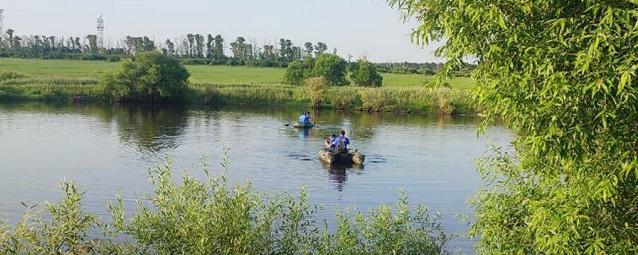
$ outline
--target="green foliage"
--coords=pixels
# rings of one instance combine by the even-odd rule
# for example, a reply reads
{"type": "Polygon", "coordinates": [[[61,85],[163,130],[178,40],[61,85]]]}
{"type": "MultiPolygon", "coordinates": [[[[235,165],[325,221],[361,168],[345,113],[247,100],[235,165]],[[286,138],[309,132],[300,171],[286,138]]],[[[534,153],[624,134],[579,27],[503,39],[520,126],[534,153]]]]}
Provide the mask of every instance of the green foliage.
{"type": "Polygon", "coordinates": [[[172,57],[166,56],[158,52],[146,52],[138,54],[133,60],[127,60],[122,63],[120,69],[116,74],[106,74],[100,82],[105,94],[111,99],[117,101],[149,101],[174,100],[179,98],[188,89],[187,80],[190,75],[184,66],[176,59],[172,57]]]}
{"type": "Polygon", "coordinates": [[[382,86],[383,81],[383,77],[377,73],[376,66],[372,63],[371,63],[366,60],[359,60],[356,65],[352,72],[351,77],[355,84],[359,86],[370,87],[378,87],[382,86]]]}
{"type": "Polygon", "coordinates": [[[304,81],[308,76],[312,69],[312,67],[307,66],[304,62],[300,61],[295,61],[289,64],[284,75],[283,83],[293,85],[302,85],[304,81]]]}
{"type": "Polygon", "coordinates": [[[38,207],[25,205],[27,212],[23,218],[12,229],[5,226],[0,226],[0,253],[5,254],[84,254],[92,252],[96,252],[96,243],[89,239],[88,233],[97,223],[95,216],[86,214],[82,211],[81,204],[81,197],[82,193],[77,186],[71,183],[63,183],[62,188],[64,192],[64,199],[57,204],[53,204],[47,203],[47,209],[50,219],[46,221],[39,217],[34,211],[38,207]]]}
{"type": "Polygon", "coordinates": [[[479,238],[478,251],[483,253],[506,254],[638,254],[638,153],[636,149],[638,114],[638,82],[636,78],[638,63],[637,3],[633,1],[530,1],[390,0],[391,5],[400,8],[406,17],[416,16],[421,23],[413,36],[418,42],[446,39],[443,45],[437,52],[448,59],[442,75],[463,68],[464,57],[475,57],[478,64],[472,75],[479,85],[475,98],[486,108],[488,120],[501,119],[518,134],[514,145],[518,153],[515,160],[509,155],[499,155],[481,167],[484,176],[493,185],[475,198],[476,216],[471,233],[479,238]]]}
{"type": "MultiPolygon", "coordinates": [[[[201,180],[185,175],[176,184],[171,163],[150,171],[150,180],[155,191],[148,198],[138,202],[138,208],[130,217],[125,214],[126,209],[122,199],[108,206],[112,216],[110,224],[104,224],[94,216],[86,214],[81,209],[81,193],[74,184],[64,184],[65,197],[60,203],[48,205],[50,221],[46,222],[38,215],[29,213],[14,228],[0,223],[0,254],[363,254],[445,254],[444,247],[448,240],[439,221],[439,216],[420,206],[413,212],[403,194],[395,206],[383,205],[368,214],[359,212],[337,214],[337,229],[331,230],[315,222],[317,207],[308,204],[306,192],[302,189],[298,198],[281,194],[264,198],[248,185],[236,185],[231,187],[224,176],[216,177],[209,176],[208,167],[204,167],[205,179],[201,180]],[[89,238],[90,231],[103,233],[103,237],[95,239],[89,238]]],[[[221,166],[228,167],[228,162],[224,161],[221,166]]]]}
{"type": "Polygon", "coordinates": [[[327,85],[326,80],[322,77],[314,77],[306,80],[306,86],[308,87],[309,95],[311,102],[314,107],[318,107],[321,103],[323,98],[325,97],[327,85]]]}
{"type": "Polygon", "coordinates": [[[324,77],[329,85],[341,86],[350,84],[346,78],[347,70],[347,62],[339,56],[332,54],[323,53],[317,56],[313,70],[313,76],[319,76],[324,77]]]}

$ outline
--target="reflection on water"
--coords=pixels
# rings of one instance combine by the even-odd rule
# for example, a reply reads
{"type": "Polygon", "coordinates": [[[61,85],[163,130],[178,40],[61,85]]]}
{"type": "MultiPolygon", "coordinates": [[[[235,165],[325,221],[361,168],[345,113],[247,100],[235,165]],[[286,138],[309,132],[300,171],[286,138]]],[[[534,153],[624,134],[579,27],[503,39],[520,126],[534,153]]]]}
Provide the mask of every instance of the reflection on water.
{"type": "MultiPolygon", "coordinates": [[[[311,202],[322,205],[327,211],[318,216],[330,220],[335,207],[355,207],[366,210],[381,203],[393,203],[399,190],[405,189],[414,204],[425,203],[432,209],[444,213],[443,224],[452,233],[464,233],[468,227],[454,218],[457,213],[472,213],[464,202],[480,185],[479,175],[474,171],[473,160],[487,150],[489,144],[507,145],[512,135],[501,127],[491,128],[486,136],[477,139],[476,127],[481,120],[466,117],[349,113],[330,111],[313,112],[311,117],[319,128],[299,129],[289,127],[305,109],[286,109],[262,107],[248,108],[206,108],[169,106],[155,107],[142,105],[122,106],[17,104],[0,106],[0,215],[5,214],[12,221],[24,213],[19,201],[37,202],[59,198],[58,183],[64,178],[75,180],[87,188],[85,208],[99,215],[106,215],[105,204],[121,191],[134,210],[133,200],[150,191],[146,173],[148,168],[172,158],[177,173],[188,172],[197,175],[204,155],[212,162],[220,162],[224,147],[230,148],[231,166],[226,175],[234,182],[250,182],[259,191],[296,193],[303,185],[309,192],[311,202]],[[343,128],[352,141],[352,147],[366,154],[366,166],[326,166],[317,158],[325,137],[338,133],[343,128]]],[[[459,238],[451,245],[470,252],[472,242],[459,238]]],[[[219,173],[222,169],[210,169],[219,173]]]]}

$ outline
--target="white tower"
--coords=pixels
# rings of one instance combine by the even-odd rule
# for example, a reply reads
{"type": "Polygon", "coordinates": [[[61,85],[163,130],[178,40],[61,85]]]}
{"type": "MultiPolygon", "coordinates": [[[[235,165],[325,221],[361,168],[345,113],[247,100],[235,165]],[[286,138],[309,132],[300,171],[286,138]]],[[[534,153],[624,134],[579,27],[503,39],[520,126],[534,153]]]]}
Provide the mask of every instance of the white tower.
{"type": "Polygon", "coordinates": [[[3,17],[4,9],[0,9],[0,36],[5,32],[3,27],[3,23],[4,15],[3,17]]]}
{"type": "Polygon", "coordinates": [[[99,49],[105,48],[104,47],[104,22],[103,15],[100,15],[97,20],[97,45],[99,49]]]}

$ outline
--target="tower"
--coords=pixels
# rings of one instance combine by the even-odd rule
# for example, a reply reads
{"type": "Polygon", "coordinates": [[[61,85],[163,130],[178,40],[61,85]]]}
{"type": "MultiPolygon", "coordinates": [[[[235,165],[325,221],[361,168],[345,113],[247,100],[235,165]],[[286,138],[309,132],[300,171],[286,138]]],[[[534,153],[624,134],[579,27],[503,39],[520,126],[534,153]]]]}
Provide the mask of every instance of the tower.
{"type": "Polygon", "coordinates": [[[104,21],[102,13],[98,18],[97,21],[97,43],[98,49],[100,49],[104,48],[104,21]]]}
{"type": "Polygon", "coordinates": [[[5,31],[3,29],[3,23],[4,15],[3,17],[4,9],[0,9],[0,35],[2,35],[5,31]]]}

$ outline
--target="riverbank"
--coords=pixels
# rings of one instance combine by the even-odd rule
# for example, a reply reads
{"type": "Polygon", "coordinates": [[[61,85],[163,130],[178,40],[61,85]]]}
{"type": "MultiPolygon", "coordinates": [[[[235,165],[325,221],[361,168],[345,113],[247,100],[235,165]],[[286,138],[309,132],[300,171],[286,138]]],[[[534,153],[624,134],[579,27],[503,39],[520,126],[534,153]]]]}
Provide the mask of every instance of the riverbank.
{"type": "MultiPolygon", "coordinates": [[[[383,88],[335,87],[328,88],[323,98],[321,107],[332,109],[347,110],[401,112],[457,114],[473,114],[479,111],[472,101],[469,90],[473,85],[469,79],[464,78],[452,79],[445,88],[429,88],[424,85],[431,81],[431,77],[413,74],[384,74],[384,84],[383,88]]],[[[5,59],[0,60],[0,101],[96,102],[108,103],[97,85],[100,76],[117,69],[118,63],[98,61],[40,60],[26,59],[5,59]]],[[[311,104],[307,89],[299,86],[281,85],[284,69],[278,68],[261,68],[222,66],[186,66],[191,74],[189,91],[185,97],[186,102],[192,104],[208,104],[231,105],[235,104],[256,105],[290,105],[310,107],[311,104]]]]}

